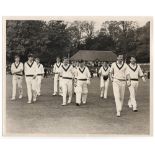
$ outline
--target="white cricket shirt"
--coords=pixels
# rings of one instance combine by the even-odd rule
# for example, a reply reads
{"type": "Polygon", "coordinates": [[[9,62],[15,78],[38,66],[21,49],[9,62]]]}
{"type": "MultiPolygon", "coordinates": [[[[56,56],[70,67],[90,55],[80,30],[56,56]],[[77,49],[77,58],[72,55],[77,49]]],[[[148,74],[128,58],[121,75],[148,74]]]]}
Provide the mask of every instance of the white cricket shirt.
{"type": "Polygon", "coordinates": [[[62,63],[61,62],[59,63],[55,63],[53,69],[53,73],[57,73],[55,74],[60,73],[60,71],[62,63]]]}
{"type": "Polygon", "coordinates": [[[105,76],[109,75],[110,69],[109,65],[106,69],[103,65],[99,70],[98,73],[102,75],[100,76],[105,76]]]}
{"type": "Polygon", "coordinates": [[[34,60],[31,64],[28,62],[29,61],[25,62],[24,67],[25,75],[37,75],[37,69],[38,67],[36,62],[34,60]]]}
{"type": "Polygon", "coordinates": [[[90,79],[91,75],[90,76],[90,72],[88,68],[88,67],[85,66],[84,68],[78,67],[77,67],[76,71],[75,78],[80,79],[90,79]]]}
{"type": "Polygon", "coordinates": [[[74,69],[72,65],[68,64],[67,66],[63,65],[62,64],[60,70],[60,74],[63,78],[67,77],[65,78],[73,78],[74,76],[74,69]]]}
{"type": "Polygon", "coordinates": [[[38,65],[37,63],[37,74],[41,74],[39,75],[44,74],[44,69],[43,65],[39,63],[38,65]]]}
{"type": "Polygon", "coordinates": [[[18,65],[15,61],[13,64],[12,62],[11,69],[11,73],[13,74],[15,72],[20,72],[15,74],[17,75],[20,74],[18,75],[23,75],[23,63],[19,62],[18,65]],[[22,70],[21,72],[19,71],[22,70]]]}
{"type": "Polygon", "coordinates": [[[113,78],[121,80],[126,80],[126,75],[129,74],[128,71],[128,65],[126,63],[122,62],[122,64],[118,64],[118,62],[113,62],[115,63],[112,63],[110,70],[111,74],[112,72],[113,78]]]}
{"type": "Polygon", "coordinates": [[[140,77],[144,76],[140,66],[138,64],[132,65],[131,62],[128,66],[128,71],[131,79],[138,79],[139,77],[140,75],[140,77]]]}

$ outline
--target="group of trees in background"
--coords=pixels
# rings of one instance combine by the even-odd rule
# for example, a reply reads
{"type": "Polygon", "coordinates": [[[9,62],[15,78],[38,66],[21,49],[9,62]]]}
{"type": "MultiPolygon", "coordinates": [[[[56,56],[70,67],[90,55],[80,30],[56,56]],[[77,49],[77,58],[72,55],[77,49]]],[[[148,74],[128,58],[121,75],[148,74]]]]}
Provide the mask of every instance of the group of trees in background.
{"type": "Polygon", "coordinates": [[[10,20],[6,22],[6,54],[8,63],[12,61],[15,54],[21,55],[22,61],[26,61],[28,53],[34,53],[36,56],[41,57],[41,62],[48,66],[49,64],[53,63],[57,56],[63,57],[64,56],[71,56],[79,50],[100,50],[113,51],[116,53],[123,52],[127,56],[132,55],[136,55],[139,62],[149,62],[150,50],[150,22],[147,22],[143,27],[138,27],[136,22],[132,21],[107,21],[102,24],[100,30],[96,31],[95,28],[95,23],[92,21],[76,21],[72,22],[58,21],[54,20],[50,21],[24,20],[10,20]]]}

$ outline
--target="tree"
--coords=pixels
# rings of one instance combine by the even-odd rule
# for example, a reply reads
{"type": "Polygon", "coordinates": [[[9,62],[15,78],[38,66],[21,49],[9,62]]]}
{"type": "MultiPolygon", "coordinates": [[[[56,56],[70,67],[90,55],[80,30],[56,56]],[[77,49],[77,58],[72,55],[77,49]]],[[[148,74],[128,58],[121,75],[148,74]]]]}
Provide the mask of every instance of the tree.
{"type": "Polygon", "coordinates": [[[48,54],[50,55],[51,59],[50,61],[54,61],[56,57],[57,56],[64,57],[62,56],[67,56],[67,55],[70,51],[71,42],[70,41],[70,35],[67,29],[67,24],[66,24],[62,21],[50,21],[47,25],[48,29],[47,34],[48,32],[48,38],[49,42],[47,44],[48,54]]]}
{"type": "Polygon", "coordinates": [[[54,59],[58,56],[62,57],[65,56],[71,56],[79,50],[83,49],[88,50],[110,50],[118,52],[118,53],[123,51],[126,55],[134,54],[138,56],[138,62],[148,62],[150,54],[150,22],[146,23],[143,27],[137,27],[137,23],[133,21],[107,21],[103,23],[101,28],[96,34],[94,28],[94,22],[90,21],[77,21],[71,22],[57,21],[53,20],[48,22],[47,21],[23,20],[16,20],[12,21],[10,20],[6,22],[6,48],[7,52],[6,54],[8,64],[12,61],[15,54],[20,54],[23,62],[27,60],[27,54],[30,52],[41,58],[42,63],[48,66],[56,60],[54,59]]]}
{"type": "Polygon", "coordinates": [[[136,35],[137,33],[136,40],[137,47],[136,50],[137,60],[140,62],[149,62],[150,60],[150,22],[148,22],[142,27],[138,28],[136,32],[137,32],[136,35]]]}
{"type": "Polygon", "coordinates": [[[135,32],[137,28],[137,23],[133,21],[107,21],[102,24],[101,32],[107,35],[111,36],[115,44],[115,48],[116,52],[122,52],[122,51],[126,54],[127,54],[134,49],[136,45],[135,42],[135,32]]]}
{"type": "Polygon", "coordinates": [[[41,34],[45,25],[45,22],[41,21],[35,21],[27,20],[29,21],[24,21],[20,20],[22,21],[7,21],[6,26],[6,31],[7,37],[6,41],[7,47],[7,57],[10,61],[10,56],[12,59],[14,55],[17,54],[21,55],[23,61],[26,61],[27,57],[27,55],[29,52],[36,53],[41,50],[40,46],[42,43],[41,34]]]}
{"type": "MultiPolygon", "coordinates": [[[[89,21],[75,21],[72,23],[71,24],[69,28],[70,30],[74,30],[76,33],[77,34],[72,36],[76,39],[76,42],[78,42],[78,45],[83,44],[87,38],[93,38],[94,36],[94,23],[93,21],[87,22],[89,21]]],[[[72,31],[71,32],[72,34],[76,34],[72,31]]]]}

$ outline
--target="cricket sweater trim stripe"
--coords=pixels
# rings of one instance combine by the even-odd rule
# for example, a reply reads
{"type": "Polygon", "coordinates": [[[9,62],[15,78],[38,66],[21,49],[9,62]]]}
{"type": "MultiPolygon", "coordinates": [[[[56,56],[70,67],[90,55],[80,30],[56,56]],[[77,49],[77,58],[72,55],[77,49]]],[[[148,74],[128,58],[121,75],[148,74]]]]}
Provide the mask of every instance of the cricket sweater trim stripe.
{"type": "Polygon", "coordinates": [[[121,70],[123,68],[124,64],[124,61],[122,65],[122,66],[119,67],[116,61],[116,65],[119,70],[121,70]]]}
{"type": "Polygon", "coordinates": [[[31,68],[34,62],[34,60],[30,65],[27,61],[28,66],[31,68]]]}
{"type": "Polygon", "coordinates": [[[83,81],[87,81],[87,79],[79,79],[77,80],[83,81]]]}
{"type": "Polygon", "coordinates": [[[138,65],[136,63],[136,68],[135,69],[130,66],[130,63],[129,66],[128,64],[129,68],[135,72],[137,69],[138,65]]]}
{"type": "Polygon", "coordinates": [[[71,65],[69,65],[66,69],[62,64],[62,68],[67,72],[71,65]]]}
{"type": "Polygon", "coordinates": [[[33,77],[35,75],[26,75],[26,77],[33,77]]]}
{"type": "Polygon", "coordinates": [[[14,74],[18,76],[24,76],[21,74],[14,74]]]}
{"type": "Polygon", "coordinates": [[[137,79],[131,79],[129,80],[136,81],[140,81],[137,79]]]}
{"type": "Polygon", "coordinates": [[[71,79],[72,80],[74,78],[68,77],[63,77],[63,79],[71,79]]]}
{"type": "Polygon", "coordinates": [[[104,71],[107,71],[108,69],[108,67],[106,68],[103,67],[104,71]]]}
{"type": "Polygon", "coordinates": [[[38,66],[39,69],[40,65],[40,63],[38,66]]]}
{"type": "Polygon", "coordinates": [[[84,72],[86,67],[84,67],[83,71],[79,66],[79,70],[82,74],[84,72]]]}
{"type": "Polygon", "coordinates": [[[15,62],[14,64],[17,70],[18,66],[19,68],[20,63],[20,61],[16,66],[15,62]]]}
{"type": "Polygon", "coordinates": [[[56,66],[59,68],[61,65],[61,63],[58,65],[56,62],[56,66]]]}

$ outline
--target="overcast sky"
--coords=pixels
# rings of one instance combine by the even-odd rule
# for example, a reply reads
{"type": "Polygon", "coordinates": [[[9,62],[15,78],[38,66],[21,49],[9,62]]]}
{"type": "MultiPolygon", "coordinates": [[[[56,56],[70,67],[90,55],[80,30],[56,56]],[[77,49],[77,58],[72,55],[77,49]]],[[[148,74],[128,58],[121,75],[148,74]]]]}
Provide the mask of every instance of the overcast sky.
{"type": "MultiPolygon", "coordinates": [[[[106,22],[104,21],[96,21],[95,24],[95,30],[99,30],[100,29],[103,22],[106,22]]],[[[146,23],[147,22],[149,21],[136,21],[139,27],[144,26],[146,23]]]]}
{"type": "Polygon", "coordinates": [[[72,22],[77,20],[82,21],[86,20],[87,21],[94,21],[95,23],[95,29],[96,31],[100,29],[103,22],[108,21],[118,21],[122,20],[127,21],[136,21],[139,27],[144,26],[146,23],[147,22],[150,20],[150,17],[145,17],[141,16],[137,17],[133,17],[125,16],[127,17],[123,16],[125,17],[121,16],[114,16],[116,17],[112,16],[114,17],[110,16],[87,16],[89,17],[83,16],[67,16],[61,17],[63,16],[59,17],[58,16],[56,17],[47,17],[46,21],[47,19],[47,21],[52,20],[63,20],[67,22],[72,22]]]}

